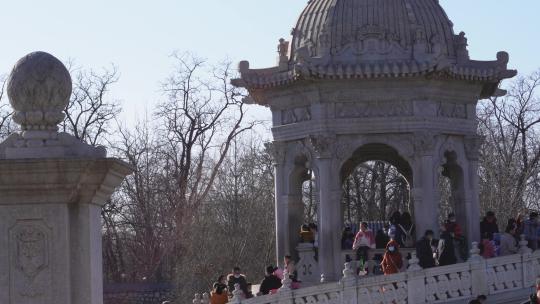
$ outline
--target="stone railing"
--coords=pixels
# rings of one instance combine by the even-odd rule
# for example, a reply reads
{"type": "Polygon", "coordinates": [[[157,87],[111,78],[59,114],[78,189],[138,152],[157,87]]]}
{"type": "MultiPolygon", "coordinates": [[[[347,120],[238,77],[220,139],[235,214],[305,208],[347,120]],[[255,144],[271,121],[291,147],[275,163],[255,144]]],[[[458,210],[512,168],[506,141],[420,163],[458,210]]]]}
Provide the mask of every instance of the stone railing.
{"type": "MultiPolygon", "coordinates": [[[[298,277],[304,286],[310,286],[317,283],[320,283],[321,279],[321,275],[318,267],[318,263],[315,259],[313,245],[310,243],[301,243],[297,248],[299,255],[299,260],[297,264],[298,277]]],[[[367,275],[370,276],[376,274],[376,269],[381,262],[374,259],[377,256],[383,257],[385,249],[373,249],[369,251],[369,260],[364,262],[363,268],[367,269],[367,275]]],[[[350,262],[352,268],[356,270],[360,267],[361,262],[356,260],[356,250],[342,250],[342,262],[347,262],[347,256],[351,259],[350,262]]],[[[415,252],[415,249],[411,248],[402,248],[400,251],[403,257],[403,265],[402,270],[406,270],[408,267],[408,261],[407,256],[415,252]]]]}
{"type": "MultiPolygon", "coordinates": [[[[490,299],[490,303],[513,303],[532,291],[536,277],[540,276],[540,250],[532,253],[526,247],[526,243],[522,242],[519,254],[485,260],[480,256],[477,244],[473,242],[470,259],[466,262],[449,266],[422,269],[418,264],[418,260],[413,252],[407,270],[396,275],[380,276],[357,276],[351,263],[346,263],[342,279],[338,282],[324,283],[292,291],[290,280],[283,280],[283,286],[277,294],[258,297],[250,299],[242,299],[242,293],[239,289],[234,292],[230,303],[241,304],[304,304],[311,303],[344,304],[361,303],[372,304],[419,303],[467,303],[470,299],[479,295],[487,295],[490,299]]],[[[199,296],[192,303],[199,304],[206,304],[208,297],[203,298],[199,296]]]]}

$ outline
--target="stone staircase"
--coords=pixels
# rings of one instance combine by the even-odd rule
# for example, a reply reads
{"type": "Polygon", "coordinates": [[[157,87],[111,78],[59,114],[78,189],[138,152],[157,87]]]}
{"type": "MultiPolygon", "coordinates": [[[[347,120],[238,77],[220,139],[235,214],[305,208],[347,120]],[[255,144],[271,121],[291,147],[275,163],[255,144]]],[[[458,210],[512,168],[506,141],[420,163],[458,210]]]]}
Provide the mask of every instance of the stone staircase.
{"type": "MultiPolygon", "coordinates": [[[[489,303],[522,303],[534,289],[536,278],[540,276],[540,251],[532,252],[526,246],[526,242],[521,241],[519,254],[489,259],[484,259],[480,256],[477,244],[473,242],[470,259],[466,262],[449,266],[423,269],[419,265],[415,253],[409,262],[408,270],[395,275],[381,276],[357,276],[350,263],[346,263],[343,272],[343,277],[339,282],[323,283],[295,290],[290,289],[291,283],[289,279],[283,281],[283,286],[277,294],[257,297],[249,299],[242,299],[242,293],[239,289],[234,291],[230,304],[312,304],[320,303],[331,304],[385,304],[426,303],[465,303],[479,295],[487,295],[489,303]]],[[[199,304],[208,304],[208,294],[203,297],[197,296],[192,303],[199,304]]]]}

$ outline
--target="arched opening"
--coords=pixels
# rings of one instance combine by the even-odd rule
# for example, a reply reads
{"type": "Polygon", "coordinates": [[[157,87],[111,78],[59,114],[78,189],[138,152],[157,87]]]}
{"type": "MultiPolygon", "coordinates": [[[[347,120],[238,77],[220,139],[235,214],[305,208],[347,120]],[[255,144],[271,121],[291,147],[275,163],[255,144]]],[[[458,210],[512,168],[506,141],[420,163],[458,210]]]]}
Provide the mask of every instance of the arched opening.
{"type": "Polygon", "coordinates": [[[299,155],[294,160],[294,165],[289,175],[288,204],[288,250],[284,253],[292,255],[297,261],[298,256],[296,250],[300,237],[299,235],[300,227],[306,222],[306,218],[317,217],[317,207],[315,185],[315,176],[308,158],[304,155],[299,155]]]}
{"type": "Polygon", "coordinates": [[[316,186],[315,175],[312,169],[308,167],[307,175],[307,179],[303,182],[302,187],[302,199],[304,206],[304,223],[309,224],[311,223],[318,224],[318,211],[319,197],[316,186]]]}
{"type": "MultiPolygon", "coordinates": [[[[345,162],[341,170],[342,192],[341,205],[344,228],[350,228],[354,234],[359,228],[361,222],[368,222],[370,228],[375,233],[381,233],[384,227],[389,221],[392,214],[396,212],[409,214],[410,225],[404,225],[411,239],[406,243],[409,247],[413,245],[415,235],[414,230],[414,210],[411,196],[412,170],[408,162],[392,147],[382,144],[367,144],[356,150],[350,159],[345,162]]],[[[341,249],[350,249],[344,243],[341,249]]]]}
{"type": "Polygon", "coordinates": [[[394,211],[407,212],[412,213],[412,208],[409,184],[404,176],[400,174],[396,167],[386,162],[377,160],[375,161],[369,161],[359,164],[343,182],[343,191],[342,200],[344,223],[349,224],[358,223],[362,221],[387,221],[394,211]]]}

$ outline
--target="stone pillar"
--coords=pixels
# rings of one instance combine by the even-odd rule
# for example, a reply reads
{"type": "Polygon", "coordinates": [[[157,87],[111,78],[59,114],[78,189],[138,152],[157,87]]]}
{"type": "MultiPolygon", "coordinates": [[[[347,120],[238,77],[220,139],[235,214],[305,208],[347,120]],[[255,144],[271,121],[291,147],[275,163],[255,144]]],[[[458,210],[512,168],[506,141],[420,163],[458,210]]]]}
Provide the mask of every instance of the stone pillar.
{"type": "Polygon", "coordinates": [[[411,190],[414,203],[414,210],[417,239],[419,239],[424,236],[425,231],[429,229],[434,231],[436,235],[438,235],[439,229],[439,202],[435,172],[435,164],[433,156],[421,156],[418,161],[417,168],[419,174],[415,174],[415,187],[411,190]]]}
{"type": "Polygon", "coordinates": [[[317,161],[319,172],[318,171],[320,200],[319,216],[320,220],[319,227],[319,265],[321,273],[324,275],[326,281],[337,281],[342,268],[340,238],[341,234],[342,220],[340,217],[341,213],[339,182],[339,178],[332,167],[332,159],[326,158],[319,158],[317,161]]]}
{"type": "Polygon", "coordinates": [[[481,136],[465,137],[465,150],[468,161],[468,171],[465,172],[465,203],[467,207],[467,237],[470,242],[480,242],[481,238],[480,233],[480,228],[479,224],[481,215],[480,216],[479,185],[478,168],[479,150],[484,139],[481,136]]]}
{"type": "Polygon", "coordinates": [[[275,179],[275,196],[276,238],[276,264],[283,268],[283,257],[289,252],[289,233],[288,196],[286,195],[285,184],[288,179],[286,175],[291,170],[286,168],[284,163],[285,155],[285,146],[281,143],[275,142],[266,146],[267,148],[273,156],[275,179]]]}
{"type": "Polygon", "coordinates": [[[416,157],[416,163],[413,169],[414,186],[411,190],[414,202],[415,219],[417,239],[420,239],[428,229],[433,230],[438,236],[439,228],[439,201],[437,183],[437,166],[435,158],[436,135],[429,132],[419,132],[412,135],[416,157]]]}
{"type": "Polygon", "coordinates": [[[0,247],[4,249],[0,253],[0,303],[35,304],[103,304],[101,224],[101,207],[127,174],[131,173],[131,168],[119,160],[106,158],[106,150],[87,145],[67,134],[58,133],[57,125],[63,118],[62,110],[67,105],[71,92],[71,79],[67,70],[60,61],[46,53],[39,52],[30,54],[20,60],[13,70],[8,81],[7,90],[14,112],[13,120],[21,126],[21,132],[13,134],[0,145],[0,247]]]}

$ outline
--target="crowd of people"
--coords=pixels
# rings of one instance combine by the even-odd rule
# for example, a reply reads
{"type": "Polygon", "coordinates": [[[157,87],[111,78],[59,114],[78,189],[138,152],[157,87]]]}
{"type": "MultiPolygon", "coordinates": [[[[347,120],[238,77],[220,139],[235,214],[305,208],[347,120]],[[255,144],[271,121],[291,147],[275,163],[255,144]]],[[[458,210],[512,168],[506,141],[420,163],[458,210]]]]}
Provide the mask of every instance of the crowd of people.
{"type": "Polygon", "coordinates": [[[245,299],[251,298],[255,296],[259,296],[271,294],[275,294],[282,285],[282,281],[285,275],[288,275],[292,282],[291,286],[294,290],[300,288],[300,283],[298,279],[298,274],[296,270],[295,264],[291,256],[287,255],[284,258],[284,267],[281,269],[272,265],[266,267],[264,277],[260,283],[259,290],[255,295],[253,292],[251,283],[249,283],[245,275],[241,273],[241,269],[238,267],[234,267],[231,273],[226,276],[221,274],[213,285],[210,295],[210,304],[224,304],[228,302],[236,288],[237,285],[241,293],[241,297],[245,299]]]}
{"type": "MultiPolygon", "coordinates": [[[[394,212],[386,225],[374,232],[370,228],[368,222],[362,222],[356,234],[350,226],[344,228],[341,240],[342,250],[354,250],[356,254],[355,259],[365,266],[370,258],[370,252],[374,249],[384,249],[384,253],[373,256],[374,260],[378,261],[380,272],[385,275],[395,274],[404,270],[404,257],[400,251],[401,247],[415,249],[421,268],[429,268],[450,265],[465,261],[469,254],[468,243],[463,233],[463,229],[457,221],[455,214],[451,213],[440,227],[440,232],[437,239],[433,230],[426,230],[420,240],[415,240],[416,231],[411,214],[407,212],[394,212]]],[[[535,250],[539,247],[540,233],[539,215],[535,212],[530,213],[528,219],[523,220],[521,215],[508,220],[503,233],[499,232],[499,225],[494,212],[488,211],[480,224],[480,230],[482,239],[479,245],[480,255],[487,259],[499,256],[511,255],[518,252],[520,236],[524,234],[529,248],[535,250]]],[[[254,296],[273,294],[281,287],[284,274],[288,274],[291,280],[293,289],[299,288],[301,283],[298,278],[293,259],[288,255],[284,257],[283,269],[271,265],[266,268],[264,279],[260,283],[258,294],[254,295],[250,284],[241,272],[239,267],[235,267],[229,275],[220,275],[213,286],[211,294],[211,304],[225,304],[232,295],[236,285],[239,286],[243,298],[250,298],[254,296]]],[[[318,243],[318,231],[316,223],[302,225],[299,234],[300,242],[313,244],[315,252],[315,259],[317,259],[318,243]]],[[[469,303],[485,303],[485,297],[481,296],[469,303]]],[[[362,266],[356,271],[365,273],[369,270],[362,266]]]]}
{"type": "MultiPolygon", "coordinates": [[[[374,249],[384,249],[384,255],[373,255],[373,260],[378,261],[383,274],[395,274],[402,270],[404,257],[400,253],[400,248],[411,248],[416,249],[417,256],[421,267],[426,268],[450,265],[466,261],[469,254],[469,247],[461,226],[457,221],[454,213],[450,213],[445,221],[440,225],[438,239],[432,229],[424,232],[423,237],[419,240],[415,240],[415,228],[410,214],[406,212],[402,214],[394,212],[388,223],[374,233],[367,222],[361,223],[358,232],[354,233],[351,227],[345,227],[342,234],[341,245],[344,250],[354,250],[356,254],[356,259],[362,266],[370,257],[370,251],[374,249]]],[[[486,259],[498,256],[503,256],[518,253],[520,236],[524,234],[530,249],[535,250],[539,247],[540,232],[539,217],[537,212],[531,212],[527,220],[523,220],[521,215],[508,221],[503,232],[499,232],[499,225],[494,212],[488,211],[480,223],[481,241],[479,245],[480,255],[486,259]]],[[[367,269],[360,269],[357,271],[367,271],[367,269]]]]}

